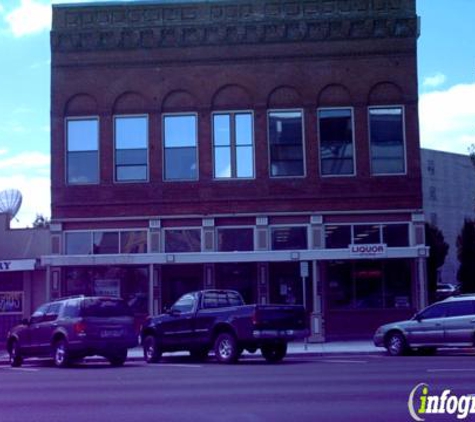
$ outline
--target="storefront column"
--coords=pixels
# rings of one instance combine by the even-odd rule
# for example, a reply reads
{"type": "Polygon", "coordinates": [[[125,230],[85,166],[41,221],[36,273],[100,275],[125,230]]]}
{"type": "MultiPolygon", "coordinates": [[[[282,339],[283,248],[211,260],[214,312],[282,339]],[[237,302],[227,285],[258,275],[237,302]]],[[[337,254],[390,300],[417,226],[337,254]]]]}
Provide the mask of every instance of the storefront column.
{"type": "Polygon", "coordinates": [[[325,339],[323,330],[322,293],[322,282],[320,272],[320,265],[318,261],[312,261],[312,284],[313,304],[313,308],[310,314],[310,331],[309,342],[323,342],[325,339]]]}
{"type": "Polygon", "coordinates": [[[426,265],[426,260],[425,256],[423,257],[421,256],[417,258],[417,289],[418,293],[417,298],[417,310],[421,309],[427,306],[428,304],[427,278],[426,265]]]}
{"type": "Polygon", "coordinates": [[[203,273],[204,285],[204,289],[214,289],[216,286],[215,275],[215,271],[214,264],[205,264],[203,265],[203,269],[204,275],[203,273]]]}
{"type": "Polygon", "coordinates": [[[149,272],[152,278],[150,285],[150,291],[149,296],[150,300],[149,307],[149,313],[152,315],[156,315],[161,312],[162,307],[161,292],[161,266],[154,266],[152,263],[149,268],[149,272]]]}
{"type": "Polygon", "coordinates": [[[258,282],[257,295],[258,303],[263,305],[269,303],[269,263],[258,263],[258,282]]]}

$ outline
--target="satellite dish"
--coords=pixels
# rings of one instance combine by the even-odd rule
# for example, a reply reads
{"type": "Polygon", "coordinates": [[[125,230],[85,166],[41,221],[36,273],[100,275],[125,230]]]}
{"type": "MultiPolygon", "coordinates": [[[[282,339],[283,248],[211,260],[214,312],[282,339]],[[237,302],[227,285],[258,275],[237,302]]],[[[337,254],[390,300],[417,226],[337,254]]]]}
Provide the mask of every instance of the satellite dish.
{"type": "Polygon", "coordinates": [[[22,195],[20,191],[15,189],[7,189],[9,190],[4,190],[0,192],[0,214],[5,213],[9,215],[9,220],[11,220],[15,217],[19,210],[21,206],[22,202],[22,195]]]}

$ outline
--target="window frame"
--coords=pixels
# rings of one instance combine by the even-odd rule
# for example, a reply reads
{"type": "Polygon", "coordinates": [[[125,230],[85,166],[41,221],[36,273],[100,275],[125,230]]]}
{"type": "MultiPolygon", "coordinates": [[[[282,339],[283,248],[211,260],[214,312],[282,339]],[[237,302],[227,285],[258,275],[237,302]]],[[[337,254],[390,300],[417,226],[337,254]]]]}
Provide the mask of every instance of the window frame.
{"type": "Polygon", "coordinates": [[[127,183],[148,183],[150,177],[149,173],[150,167],[149,149],[150,141],[150,118],[148,114],[118,114],[113,116],[113,140],[114,152],[113,156],[114,174],[114,183],[120,184],[127,183]],[[145,164],[146,168],[146,175],[145,179],[134,179],[118,180],[118,176],[117,151],[118,151],[117,144],[117,130],[116,123],[117,119],[140,118],[145,117],[146,129],[146,144],[145,148],[146,152],[146,160],[145,164]]]}
{"type": "Polygon", "coordinates": [[[319,176],[323,178],[342,177],[355,177],[357,174],[356,144],[356,140],[355,131],[356,129],[354,113],[354,106],[343,107],[345,106],[340,106],[338,107],[318,107],[316,115],[317,119],[318,154],[319,160],[318,159],[319,168],[319,176]],[[323,174],[322,157],[321,151],[322,145],[322,140],[320,130],[320,119],[319,112],[327,110],[350,110],[351,116],[352,142],[352,166],[353,170],[351,174],[323,174]]]}
{"type": "Polygon", "coordinates": [[[162,139],[162,181],[167,183],[182,182],[189,182],[198,181],[200,176],[199,149],[199,116],[198,112],[173,112],[171,113],[163,113],[161,117],[162,131],[161,129],[162,139]],[[167,117],[179,117],[181,116],[183,117],[188,116],[193,116],[195,120],[195,135],[194,144],[195,154],[196,174],[194,178],[183,178],[171,179],[167,178],[166,170],[167,170],[166,152],[168,148],[174,149],[175,148],[182,148],[180,147],[166,147],[166,126],[165,121],[167,117]]]}
{"type": "Polygon", "coordinates": [[[213,169],[213,180],[216,181],[256,180],[255,140],[255,119],[253,110],[216,110],[211,113],[211,127],[212,147],[213,169]],[[230,142],[229,147],[230,151],[231,171],[231,177],[218,177],[216,174],[216,148],[221,146],[216,146],[215,139],[215,128],[214,117],[218,115],[228,115],[230,118],[230,142]],[[238,163],[237,154],[239,146],[236,140],[236,116],[241,115],[247,115],[248,113],[251,117],[251,145],[242,145],[244,146],[251,147],[252,153],[252,177],[241,177],[237,176],[238,163]]]}
{"type": "MultiPolygon", "coordinates": [[[[101,121],[99,115],[86,115],[82,116],[80,115],[78,116],[66,116],[64,119],[64,138],[63,140],[65,148],[64,151],[65,156],[64,157],[64,172],[65,184],[68,186],[95,185],[101,184],[101,150],[100,146],[101,134],[101,121]],[[97,125],[97,140],[96,138],[97,146],[97,181],[89,182],[71,182],[69,179],[69,130],[68,123],[71,121],[96,121],[97,125]]],[[[89,152],[93,150],[91,150],[80,151],[83,152],[89,152]]]]}
{"type": "Polygon", "coordinates": [[[367,109],[367,124],[368,130],[369,152],[370,175],[376,177],[398,176],[402,176],[407,175],[408,170],[407,155],[407,149],[406,145],[407,141],[406,136],[406,131],[405,106],[401,104],[397,104],[391,105],[369,105],[367,109]],[[403,154],[403,161],[404,171],[402,172],[389,173],[387,172],[375,173],[373,169],[372,143],[371,126],[371,116],[370,112],[374,109],[401,109],[402,142],[403,154]]]}
{"type": "Polygon", "coordinates": [[[274,179],[296,179],[294,178],[302,179],[307,177],[306,155],[305,116],[305,110],[302,108],[286,108],[282,109],[267,109],[267,122],[266,120],[267,127],[267,137],[268,159],[269,178],[274,179]],[[270,115],[273,113],[293,113],[297,112],[301,114],[302,143],[302,165],[303,175],[290,175],[276,176],[272,175],[272,159],[271,154],[270,131],[270,115]]]}

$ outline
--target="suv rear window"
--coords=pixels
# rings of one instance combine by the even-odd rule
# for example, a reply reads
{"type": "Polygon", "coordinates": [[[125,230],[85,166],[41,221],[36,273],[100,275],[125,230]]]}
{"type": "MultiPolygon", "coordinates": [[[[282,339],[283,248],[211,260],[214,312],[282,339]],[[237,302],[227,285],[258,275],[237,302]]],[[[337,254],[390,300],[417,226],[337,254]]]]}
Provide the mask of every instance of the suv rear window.
{"type": "Polygon", "coordinates": [[[84,317],[109,317],[132,316],[132,312],[128,305],[124,301],[119,299],[99,298],[92,298],[86,299],[83,302],[81,314],[84,317]]]}

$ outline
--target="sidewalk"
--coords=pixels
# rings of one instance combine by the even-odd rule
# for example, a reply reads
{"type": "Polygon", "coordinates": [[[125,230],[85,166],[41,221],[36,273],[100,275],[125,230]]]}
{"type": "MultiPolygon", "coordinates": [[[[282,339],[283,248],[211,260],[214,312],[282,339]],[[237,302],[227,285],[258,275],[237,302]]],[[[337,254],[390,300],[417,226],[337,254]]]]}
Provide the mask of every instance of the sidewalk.
{"type": "MultiPolygon", "coordinates": [[[[346,354],[378,354],[385,353],[385,348],[375,347],[371,340],[350,340],[346,341],[334,341],[322,343],[309,343],[297,342],[289,343],[287,356],[311,355],[318,356],[346,354]]],[[[143,360],[143,352],[141,347],[137,347],[129,350],[128,357],[129,361],[143,360]]],[[[0,348],[0,365],[9,365],[9,357],[3,345],[0,348]]],[[[176,352],[172,353],[164,353],[164,357],[169,356],[188,356],[188,352],[176,352]]],[[[242,354],[252,356],[247,351],[242,354]]],[[[261,355],[257,351],[256,356],[261,355]]]]}

